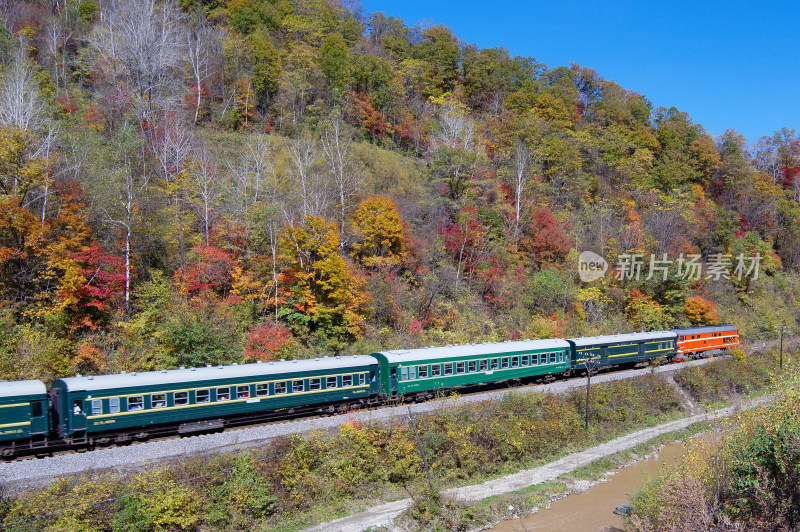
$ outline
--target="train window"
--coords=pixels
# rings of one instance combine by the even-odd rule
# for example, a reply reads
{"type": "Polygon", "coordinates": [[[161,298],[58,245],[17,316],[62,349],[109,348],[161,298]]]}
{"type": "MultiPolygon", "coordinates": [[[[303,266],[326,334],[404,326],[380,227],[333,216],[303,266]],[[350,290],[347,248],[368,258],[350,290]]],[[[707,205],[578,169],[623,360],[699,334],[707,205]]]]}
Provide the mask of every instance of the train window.
{"type": "Polygon", "coordinates": [[[256,384],[255,389],[256,396],[259,397],[268,396],[269,394],[269,385],[265,383],[261,383],[263,384],[256,384]]]}
{"type": "Polygon", "coordinates": [[[419,378],[427,378],[428,376],[428,366],[418,366],[418,374],[419,378]]]}
{"type": "Polygon", "coordinates": [[[342,378],[342,386],[345,387],[349,387],[353,385],[353,380],[352,375],[343,375],[342,378]]]}
{"type": "Polygon", "coordinates": [[[216,391],[216,400],[219,401],[225,401],[230,399],[230,388],[224,387],[226,388],[218,388],[216,391]]]}
{"type": "Polygon", "coordinates": [[[195,403],[205,403],[210,402],[210,390],[205,389],[195,391],[195,403]]]}
{"type": "Polygon", "coordinates": [[[473,372],[477,372],[477,361],[470,361],[468,364],[468,371],[472,373],[473,372]]]}
{"type": "Polygon", "coordinates": [[[295,380],[293,381],[292,382],[292,391],[293,393],[297,393],[304,392],[305,390],[305,384],[303,380],[295,380]]]}
{"type": "MultiPolygon", "coordinates": [[[[410,368],[409,366],[409,378],[412,379],[412,380],[417,378],[416,372],[416,368],[415,366],[411,366],[410,368]]],[[[364,382],[360,383],[363,384],[363,383],[364,382]]]]}
{"type": "Polygon", "coordinates": [[[479,365],[480,367],[480,371],[487,371],[488,369],[488,360],[481,360],[479,365]]]}
{"type": "Polygon", "coordinates": [[[334,377],[327,377],[326,380],[326,388],[336,388],[337,386],[337,379],[334,375],[334,377]]]}
{"type": "Polygon", "coordinates": [[[250,394],[250,389],[249,385],[240,385],[242,386],[237,386],[237,397],[238,399],[245,398],[249,398],[250,394]]]}
{"type": "Polygon", "coordinates": [[[400,372],[401,376],[401,380],[408,380],[409,378],[408,369],[407,367],[403,367],[400,372]]]}
{"type": "MultiPolygon", "coordinates": [[[[98,415],[102,414],[102,400],[92,400],[91,403],[92,415],[98,415]]],[[[33,417],[37,417],[39,416],[35,416],[33,417]]],[[[33,403],[36,404],[38,403],[33,403]]]]}
{"type": "Polygon", "coordinates": [[[490,366],[492,370],[499,369],[500,366],[499,359],[491,359],[490,364],[490,366]]]}
{"type": "Polygon", "coordinates": [[[362,373],[363,374],[359,374],[359,385],[363,385],[366,384],[366,374],[362,373]]]}
{"type": "Polygon", "coordinates": [[[42,417],[43,415],[43,409],[42,402],[40,401],[35,401],[31,403],[31,417],[33,418],[38,417],[42,417]]]}
{"type": "Polygon", "coordinates": [[[466,369],[466,363],[464,362],[460,362],[456,363],[456,372],[460,374],[465,373],[466,369]]]}
{"type": "Polygon", "coordinates": [[[437,364],[431,366],[431,368],[432,376],[436,377],[441,375],[441,365],[437,364]]]}
{"type": "Polygon", "coordinates": [[[550,353],[550,363],[555,363],[556,361],[556,354],[554,353],[550,353]]]}
{"type": "Polygon", "coordinates": [[[525,355],[519,358],[521,358],[521,365],[524,366],[528,366],[530,362],[530,358],[529,355],[525,355]]]}
{"type": "Polygon", "coordinates": [[[118,413],[120,410],[120,399],[115,397],[109,399],[109,412],[112,413],[118,413]]]}
{"type": "Polygon", "coordinates": [[[309,379],[309,389],[312,390],[321,390],[322,388],[321,378],[311,378],[313,379],[309,379]]]}
{"type": "Polygon", "coordinates": [[[173,402],[175,406],[182,405],[187,405],[189,402],[189,395],[187,391],[180,392],[174,392],[173,397],[173,402]]]}
{"type": "Polygon", "coordinates": [[[150,396],[151,408],[162,408],[166,407],[166,394],[153,394],[150,396]]]}
{"type": "Polygon", "coordinates": [[[512,357],[511,360],[511,367],[519,367],[520,363],[519,362],[519,357],[512,357]]]}
{"type": "Polygon", "coordinates": [[[501,359],[501,367],[504,368],[508,368],[510,363],[509,358],[506,357],[501,359]]]}
{"type": "Polygon", "coordinates": [[[127,398],[127,407],[128,411],[135,411],[143,409],[143,396],[135,396],[127,398]]]}
{"type": "Polygon", "coordinates": [[[277,394],[283,394],[287,393],[287,386],[286,382],[276,382],[274,385],[274,393],[277,394]]]}
{"type": "Polygon", "coordinates": [[[453,363],[445,363],[444,366],[444,375],[452,375],[453,373],[453,363]]]}

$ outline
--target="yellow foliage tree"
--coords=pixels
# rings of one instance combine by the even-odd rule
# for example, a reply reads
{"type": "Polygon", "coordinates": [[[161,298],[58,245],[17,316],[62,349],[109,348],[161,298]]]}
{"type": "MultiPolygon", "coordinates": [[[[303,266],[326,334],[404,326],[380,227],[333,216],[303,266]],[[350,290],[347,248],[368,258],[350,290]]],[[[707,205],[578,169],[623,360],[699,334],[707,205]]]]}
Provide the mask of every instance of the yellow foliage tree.
{"type": "Polygon", "coordinates": [[[349,268],[339,253],[339,237],[335,226],[320,217],[307,216],[300,225],[286,226],[279,242],[285,267],[281,275],[282,285],[285,289],[284,300],[288,303],[279,311],[280,315],[288,319],[295,332],[302,336],[315,337],[334,350],[340,350],[346,341],[361,337],[363,330],[363,320],[361,315],[365,308],[364,281],[349,268]]]}
{"type": "Polygon", "coordinates": [[[355,234],[355,241],[351,246],[351,256],[367,267],[377,269],[390,268],[402,266],[405,261],[405,246],[402,220],[393,201],[383,196],[374,196],[361,202],[353,216],[353,226],[355,234]]]}

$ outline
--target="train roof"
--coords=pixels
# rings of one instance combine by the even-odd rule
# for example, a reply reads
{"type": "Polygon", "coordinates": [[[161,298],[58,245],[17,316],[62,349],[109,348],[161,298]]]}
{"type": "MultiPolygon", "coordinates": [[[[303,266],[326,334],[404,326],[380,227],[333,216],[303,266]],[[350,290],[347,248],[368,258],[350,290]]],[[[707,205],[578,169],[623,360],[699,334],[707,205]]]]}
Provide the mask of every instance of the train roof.
{"type": "Polygon", "coordinates": [[[41,381],[35,380],[26,380],[24,381],[0,381],[0,398],[8,398],[21,396],[40,395],[46,396],[47,393],[45,385],[41,381]]]}
{"type": "Polygon", "coordinates": [[[729,332],[738,330],[737,326],[722,324],[718,325],[700,326],[675,329],[670,329],[677,334],[685,335],[690,334],[697,334],[717,332],[729,332]]]}
{"type": "Polygon", "coordinates": [[[600,344],[607,344],[624,343],[663,339],[674,339],[677,335],[672,331],[656,331],[652,332],[643,332],[611,335],[577,338],[573,338],[569,340],[575,343],[576,347],[581,347],[600,344]]]}
{"type": "Polygon", "coordinates": [[[458,345],[439,347],[432,347],[416,349],[382,351],[374,353],[374,356],[383,356],[390,363],[415,362],[426,360],[433,360],[479,356],[499,355],[550,349],[562,349],[569,348],[569,343],[561,339],[547,339],[545,340],[534,340],[512,341],[493,343],[458,345]]]}
{"type": "Polygon", "coordinates": [[[377,361],[371,356],[355,355],[344,357],[326,357],[311,359],[236,365],[238,364],[145,372],[138,372],[96,376],[81,376],[59,379],[54,382],[54,388],[57,383],[63,383],[63,387],[71,391],[91,391],[122,388],[132,388],[146,386],[244,378],[271,377],[278,375],[314,371],[341,370],[351,368],[360,368],[366,366],[377,366],[377,361]]]}

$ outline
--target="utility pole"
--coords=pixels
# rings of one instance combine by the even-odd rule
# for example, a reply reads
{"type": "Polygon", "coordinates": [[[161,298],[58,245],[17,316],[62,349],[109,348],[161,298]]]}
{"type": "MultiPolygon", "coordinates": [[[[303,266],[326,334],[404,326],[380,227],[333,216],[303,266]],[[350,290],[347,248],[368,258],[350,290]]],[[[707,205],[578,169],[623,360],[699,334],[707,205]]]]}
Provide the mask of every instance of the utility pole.
{"type": "Polygon", "coordinates": [[[591,354],[588,354],[588,357],[584,360],[584,364],[586,368],[587,381],[586,390],[585,418],[585,430],[589,431],[588,430],[589,426],[590,402],[590,388],[591,384],[592,364],[591,354]]]}
{"type": "Polygon", "coordinates": [[[790,326],[783,325],[774,327],[774,330],[780,334],[780,368],[783,369],[783,338],[785,333],[789,333],[791,330],[790,326]]]}
{"type": "Polygon", "coordinates": [[[426,472],[428,483],[431,494],[433,494],[433,487],[431,478],[426,458],[421,442],[410,406],[406,408],[408,408],[408,413],[415,435],[418,446],[423,462],[424,467],[426,472]]]}

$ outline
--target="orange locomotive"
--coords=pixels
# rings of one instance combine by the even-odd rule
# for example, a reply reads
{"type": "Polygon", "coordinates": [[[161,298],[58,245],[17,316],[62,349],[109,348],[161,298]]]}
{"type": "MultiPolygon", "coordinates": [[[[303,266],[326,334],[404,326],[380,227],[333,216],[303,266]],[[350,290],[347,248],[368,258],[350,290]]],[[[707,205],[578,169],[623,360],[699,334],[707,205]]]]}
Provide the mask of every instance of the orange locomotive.
{"type": "Polygon", "coordinates": [[[677,336],[677,351],[673,360],[679,361],[688,358],[695,358],[702,356],[711,351],[729,349],[739,345],[739,336],[737,327],[729,325],[711,325],[685,328],[672,330],[677,336]]]}

